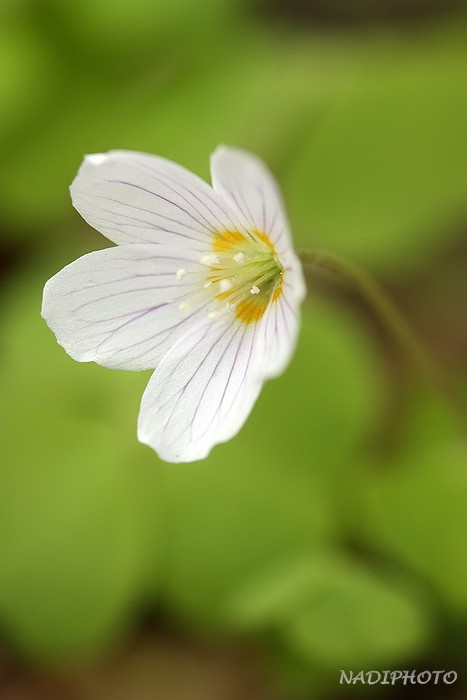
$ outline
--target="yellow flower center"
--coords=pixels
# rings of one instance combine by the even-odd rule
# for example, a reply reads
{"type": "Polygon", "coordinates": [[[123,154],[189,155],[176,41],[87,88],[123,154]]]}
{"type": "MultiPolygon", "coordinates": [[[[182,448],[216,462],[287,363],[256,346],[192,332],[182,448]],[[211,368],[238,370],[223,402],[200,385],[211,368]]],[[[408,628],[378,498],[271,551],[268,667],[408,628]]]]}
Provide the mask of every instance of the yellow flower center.
{"type": "Polygon", "coordinates": [[[206,286],[214,285],[218,292],[215,297],[226,304],[227,311],[234,311],[237,318],[247,324],[256,322],[262,318],[270,302],[276,302],[282,293],[283,269],[273,244],[265,233],[254,230],[248,233],[236,231],[226,231],[218,232],[213,236],[212,247],[214,252],[209,261],[209,255],[205,257],[205,262],[209,262],[210,268],[206,278],[206,286]]]}

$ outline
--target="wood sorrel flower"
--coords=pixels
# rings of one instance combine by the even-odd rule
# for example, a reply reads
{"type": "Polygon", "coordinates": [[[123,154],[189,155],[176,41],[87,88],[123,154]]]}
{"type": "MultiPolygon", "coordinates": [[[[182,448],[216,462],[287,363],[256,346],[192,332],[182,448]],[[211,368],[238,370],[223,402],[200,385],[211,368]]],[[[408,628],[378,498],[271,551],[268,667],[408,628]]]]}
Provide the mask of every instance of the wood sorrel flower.
{"type": "Polygon", "coordinates": [[[84,219],[118,246],[84,255],[51,278],[44,287],[42,315],[68,354],[77,361],[94,361],[106,367],[133,370],[156,368],[142,398],[138,427],[138,440],[151,446],[164,459],[175,463],[205,458],[213,446],[234,436],[245,422],[265,380],[282,372],[293,352],[299,325],[299,305],[306,293],[301,266],[292,248],[287,221],[277,186],[262,162],[246,152],[220,147],[211,158],[212,187],[189,171],[163,158],[120,150],[86,157],[71,187],[72,202],[84,219]]]}

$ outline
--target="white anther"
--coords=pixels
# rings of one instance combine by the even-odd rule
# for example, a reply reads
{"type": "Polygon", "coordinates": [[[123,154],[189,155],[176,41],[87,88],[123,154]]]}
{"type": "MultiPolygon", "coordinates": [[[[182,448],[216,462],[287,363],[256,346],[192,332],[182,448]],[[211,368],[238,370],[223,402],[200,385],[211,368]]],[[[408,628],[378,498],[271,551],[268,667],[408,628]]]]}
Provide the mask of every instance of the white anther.
{"type": "Polygon", "coordinates": [[[187,273],[185,269],[181,268],[176,272],[176,275],[177,279],[181,280],[182,278],[186,276],[187,273]]]}
{"type": "Polygon", "coordinates": [[[218,311],[213,311],[209,313],[208,312],[208,317],[210,320],[214,320],[218,318],[220,314],[220,312],[218,311]]]}
{"type": "Polygon", "coordinates": [[[235,303],[231,303],[227,302],[225,306],[227,311],[229,312],[235,309],[236,305],[235,303]]]}
{"type": "Polygon", "coordinates": [[[230,280],[226,278],[224,278],[220,280],[219,285],[221,292],[225,292],[229,291],[232,287],[232,284],[230,280]]]}
{"type": "Polygon", "coordinates": [[[219,258],[217,255],[211,254],[207,254],[202,256],[200,260],[201,264],[209,266],[219,264],[219,258]]]}
{"type": "Polygon", "coordinates": [[[209,288],[207,287],[211,286],[212,282],[211,281],[207,281],[207,282],[203,284],[204,289],[205,288],[209,288]]]}
{"type": "Polygon", "coordinates": [[[240,251],[233,256],[233,260],[239,264],[243,263],[245,258],[244,254],[240,251]]]}
{"type": "Polygon", "coordinates": [[[184,302],[181,302],[179,305],[179,310],[184,312],[188,311],[190,307],[188,303],[184,302]]]}
{"type": "Polygon", "coordinates": [[[260,293],[260,289],[256,285],[252,285],[254,286],[250,289],[250,293],[253,295],[259,294],[260,293]]]}

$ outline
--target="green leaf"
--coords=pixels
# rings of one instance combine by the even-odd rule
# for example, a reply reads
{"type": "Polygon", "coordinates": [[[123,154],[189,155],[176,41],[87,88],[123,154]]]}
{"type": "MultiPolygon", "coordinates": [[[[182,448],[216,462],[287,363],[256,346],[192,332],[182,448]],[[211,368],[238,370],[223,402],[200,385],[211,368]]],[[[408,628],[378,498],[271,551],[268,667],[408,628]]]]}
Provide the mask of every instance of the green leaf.
{"type": "Polygon", "coordinates": [[[415,653],[420,653],[429,638],[428,626],[423,607],[408,587],[391,579],[389,575],[381,576],[355,561],[343,559],[336,555],[314,560],[314,570],[310,577],[306,600],[298,599],[296,615],[285,624],[282,631],[285,640],[298,655],[330,670],[338,668],[368,668],[381,664],[386,667],[415,653]]]}
{"type": "Polygon", "coordinates": [[[383,470],[371,472],[364,477],[364,513],[360,521],[362,536],[376,548],[396,558],[416,571],[426,579],[444,602],[445,606],[457,613],[467,611],[467,560],[465,556],[465,538],[467,531],[467,479],[465,469],[467,461],[467,447],[459,440],[443,440],[435,444],[430,433],[436,429],[434,422],[425,423],[425,440],[419,439],[417,449],[410,445],[406,451],[384,466],[383,470]]]}
{"type": "Polygon", "coordinates": [[[247,580],[230,602],[229,611],[239,630],[260,633],[271,632],[281,639],[284,646],[283,652],[298,664],[305,661],[321,671],[345,667],[368,667],[368,664],[390,663],[422,648],[429,636],[428,612],[420,596],[408,581],[396,579],[387,572],[376,572],[356,559],[344,557],[333,549],[303,552],[299,556],[285,558],[247,580]]]}
{"type": "Polygon", "coordinates": [[[8,410],[1,420],[7,436],[2,446],[3,453],[0,492],[0,578],[2,582],[0,593],[0,613],[5,631],[22,653],[42,659],[64,658],[93,653],[109,643],[134,611],[142,565],[142,551],[139,525],[126,491],[127,486],[118,445],[112,442],[112,435],[101,426],[68,418],[49,412],[42,413],[13,404],[12,397],[7,395],[8,410]]]}

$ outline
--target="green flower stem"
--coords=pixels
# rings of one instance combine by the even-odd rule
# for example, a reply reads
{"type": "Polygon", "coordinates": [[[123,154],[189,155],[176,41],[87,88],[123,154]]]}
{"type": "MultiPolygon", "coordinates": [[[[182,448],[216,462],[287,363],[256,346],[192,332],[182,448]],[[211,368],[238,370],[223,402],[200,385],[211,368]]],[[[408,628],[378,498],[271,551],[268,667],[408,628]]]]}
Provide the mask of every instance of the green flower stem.
{"type": "Polygon", "coordinates": [[[407,322],[379,285],[365,270],[334,255],[323,251],[313,252],[303,251],[298,254],[304,268],[321,268],[333,273],[352,285],[371,308],[397,342],[408,358],[419,371],[428,377],[431,381],[444,395],[460,418],[464,429],[467,427],[467,418],[465,409],[451,387],[443,373],[407,322]]]}

